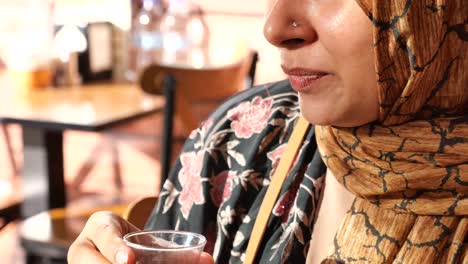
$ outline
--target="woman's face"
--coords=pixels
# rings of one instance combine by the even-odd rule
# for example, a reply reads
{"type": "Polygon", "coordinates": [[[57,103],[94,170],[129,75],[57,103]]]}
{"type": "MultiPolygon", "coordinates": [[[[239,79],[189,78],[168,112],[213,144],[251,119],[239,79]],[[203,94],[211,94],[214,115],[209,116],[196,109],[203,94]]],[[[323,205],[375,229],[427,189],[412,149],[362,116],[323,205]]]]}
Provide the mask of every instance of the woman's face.
{"type": "Polygon", "coordinates": [[[268,5],[264,33],[268,41],[280,49],[282,66],[293,87],[299,94],[301,110],[305,118],[313,124],[352,127],[365,124],[378,119],[378,103],[377,80],[374,67],[372,28],[371,22],[357,3],[353,0],[268,0],[268,5]]]}

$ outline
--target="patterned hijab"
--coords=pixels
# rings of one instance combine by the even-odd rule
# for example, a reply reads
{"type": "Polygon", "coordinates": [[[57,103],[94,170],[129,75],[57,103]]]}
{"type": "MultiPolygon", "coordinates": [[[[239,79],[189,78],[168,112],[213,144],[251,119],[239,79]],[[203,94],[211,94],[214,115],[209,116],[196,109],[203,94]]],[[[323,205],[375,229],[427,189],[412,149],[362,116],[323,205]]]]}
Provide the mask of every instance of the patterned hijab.
{"type": "Polygon", "coordinates": [[[320,152],[327,166],[340,182],[357,197],[339,229],[328,258],[324,263],[468,263],[467,235],[468,231],[468,25],[468,0],[357,0],[373,22],[376,62],[379,86],[380,116],[378,122],[354,128],[317,127],[317,135],[320,152]]]}

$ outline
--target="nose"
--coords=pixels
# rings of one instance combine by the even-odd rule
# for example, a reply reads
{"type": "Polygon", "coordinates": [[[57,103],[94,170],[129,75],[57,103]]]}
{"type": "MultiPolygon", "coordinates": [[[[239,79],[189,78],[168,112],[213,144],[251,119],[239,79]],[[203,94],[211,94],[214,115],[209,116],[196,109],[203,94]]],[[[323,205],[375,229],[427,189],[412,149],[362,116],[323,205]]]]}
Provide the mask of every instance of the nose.
{"type": "Polygon", "coordinates": [[[274,0],[266,16],[263,32],[267,40],[276,47],[290,49],[297,49],[312,43],[317,39],[317,34],[307,16],[307,1],[301,0],[274,0]]]}

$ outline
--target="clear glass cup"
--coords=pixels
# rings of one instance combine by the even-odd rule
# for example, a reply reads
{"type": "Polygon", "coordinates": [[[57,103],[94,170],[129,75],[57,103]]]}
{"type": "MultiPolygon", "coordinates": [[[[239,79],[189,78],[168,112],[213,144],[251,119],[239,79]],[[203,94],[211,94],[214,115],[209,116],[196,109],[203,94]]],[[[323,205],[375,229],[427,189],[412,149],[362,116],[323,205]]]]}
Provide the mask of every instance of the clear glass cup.
{"type": "Polygon", "coordinates": [[[206,238],[199,234],[181,231],[143,231],[128,234],[123,238],[124,242],[131,248],[135,255],[136,264],[164,264],[169,263],[186,264],[194,264],[198,263],[202,252],[206,243],[206,238]]]}

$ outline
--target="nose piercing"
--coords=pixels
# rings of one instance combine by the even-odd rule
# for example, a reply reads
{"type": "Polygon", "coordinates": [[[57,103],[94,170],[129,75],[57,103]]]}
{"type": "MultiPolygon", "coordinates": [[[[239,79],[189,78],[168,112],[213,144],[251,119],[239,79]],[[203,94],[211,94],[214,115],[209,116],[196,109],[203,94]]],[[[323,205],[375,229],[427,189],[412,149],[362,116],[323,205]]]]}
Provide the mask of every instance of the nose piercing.
{"type": "Polygon", "coordinates": [[[293,21],[292,24],[293,27],[299,27],[299,23],[298,23],[295,21],[293,21]]]}

